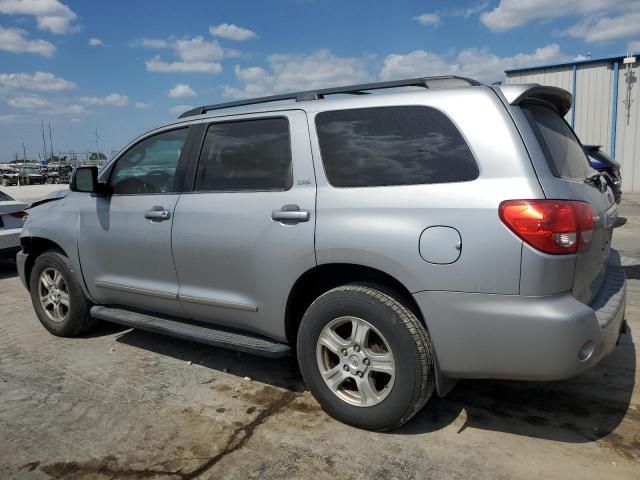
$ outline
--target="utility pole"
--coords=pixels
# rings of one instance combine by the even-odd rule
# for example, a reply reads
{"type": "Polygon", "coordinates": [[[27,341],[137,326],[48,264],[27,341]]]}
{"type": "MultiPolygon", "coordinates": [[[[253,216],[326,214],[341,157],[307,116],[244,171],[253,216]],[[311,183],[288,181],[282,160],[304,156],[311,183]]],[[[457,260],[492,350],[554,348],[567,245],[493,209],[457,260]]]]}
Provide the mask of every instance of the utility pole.
{"type": "Polygon", "coordinates": [[[23,175],[24,177],[25,172],[26,154],[26,148],[24,142],[22,143],[23,151],[23,158],[22,171],[20,176],[19,174],[19,186],[22,184],[21,179],[23,175]]]}
{"type": "Polygon", "coordinates": [[[50,147],[51,159],[53,162],[54,153],[52,141],[52,134],[51,125],[49,121],[48,125],[50,142],[50,147]]]}
{"type": "Polygon", "coordinates": [[[44,129],[44,125],[42,121],[41,120],[41,125],[43,144],[43,157],[46,161],[47,156],[46,143],[44,129]]]}
{"type": "Polygon", "coordinates": [[[96,128],[95,130],[96,146],[98,161],[100,160],[100,155],[99,140],[98,129],[96,128]]]}

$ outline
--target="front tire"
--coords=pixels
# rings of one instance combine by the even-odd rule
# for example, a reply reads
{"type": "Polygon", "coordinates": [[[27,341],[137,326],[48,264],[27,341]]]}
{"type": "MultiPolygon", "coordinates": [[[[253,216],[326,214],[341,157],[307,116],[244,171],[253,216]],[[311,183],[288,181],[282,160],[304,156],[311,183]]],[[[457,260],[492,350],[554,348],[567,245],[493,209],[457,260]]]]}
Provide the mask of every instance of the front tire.
{"type": "Polygon", "coordinates": [[[37,257],[30,275],[30,293],[35,312],[43,326],[52,334],[63,337],[73,337],[90,330],[98,322],[89,315],[91,304],[84,294],[73,266],[67,257],[56,251],[48,251],[37,257]]]}
{"type": "Polygon", "coordinates": [[[434,367],[428,332],[413,312],[394,295],[374,285],[350,284],[332,289],[316,299],[305,313],[299,330],[297,344],[298,358],[302,374],[312,394],[328,414],[345,423],[370,430],[383,431],[397,428],[409,420],[423,407],[435,389],[434,367]]]}

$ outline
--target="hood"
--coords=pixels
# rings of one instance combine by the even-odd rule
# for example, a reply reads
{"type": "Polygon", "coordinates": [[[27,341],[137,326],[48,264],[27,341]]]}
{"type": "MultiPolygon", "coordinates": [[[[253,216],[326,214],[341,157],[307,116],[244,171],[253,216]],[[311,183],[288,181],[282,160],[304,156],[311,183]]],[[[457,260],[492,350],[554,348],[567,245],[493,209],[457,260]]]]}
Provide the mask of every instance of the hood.
{"type": "Polygon", "coordinates": [[[34,202],[30,206],[30,208],[36,207],[36,206],[53,201],[59,200],[64,198],[72,192],[68,189],[64,189],[58,190],[51,192],[42,199],[34,202]]]}

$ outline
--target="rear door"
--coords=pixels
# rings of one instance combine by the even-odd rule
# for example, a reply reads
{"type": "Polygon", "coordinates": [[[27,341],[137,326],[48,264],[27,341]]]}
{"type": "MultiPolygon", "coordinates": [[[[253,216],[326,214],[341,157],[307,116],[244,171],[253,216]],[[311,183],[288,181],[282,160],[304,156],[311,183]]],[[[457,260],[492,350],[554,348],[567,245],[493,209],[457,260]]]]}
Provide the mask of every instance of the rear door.
{"type": "Polygon", "coordinates": [[[596,217],[593,233],[589,248],[577,254],[576,260],[573,289],[573,295],[588,305],[598,292],[604,279],[607,259],[609,255],[614,221],[617,217],[617,208],[614,197],[605,180],[593,176],[598,173],[592,169],[582,146],[571,128],[552,105],[539,102],[522,104],[522,111],[536,138],[546,162],[550,175],[543,174],[536,168],[547,198],[577,200],[589,203],[596,217]]]}
{"type": "Polygon", "coordinates": [[[222,118],[202,125],[202,149],[192,169],[194,192],[182,194],[175,209],[173,231],[173,253],[180,285],[179,297],[185,312],[194,319],[256,332],[285,341],[284,320],[287,298],[293,284],[304,272],[315,266],[314,236],[316,187],[305,112],[289,111],[231,120],[222,118]]]}

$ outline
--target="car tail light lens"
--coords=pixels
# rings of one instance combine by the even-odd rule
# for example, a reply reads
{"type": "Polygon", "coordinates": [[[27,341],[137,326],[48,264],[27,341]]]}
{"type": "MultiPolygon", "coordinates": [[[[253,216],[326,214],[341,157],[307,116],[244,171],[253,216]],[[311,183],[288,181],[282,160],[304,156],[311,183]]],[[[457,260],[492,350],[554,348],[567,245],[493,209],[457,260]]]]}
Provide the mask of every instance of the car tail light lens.
{"type": "Polygon", "coordinates": [[[595,218],[593,211],[587,202],[559,200],[508,200],[501,203],[499,209],[499,215],[504,224],[524,241],[541,252],[552,254],[569,254],[584,250],[588,247],[592,238],[595,218]]]}
{"type": "Polygon", "coordinates": [[[10,214],[12,216],[19,219],[23,219],[24,221],[28,215],[29,214],[25,211],[17,211],[19,212],[14,212],[10,214]]]}

